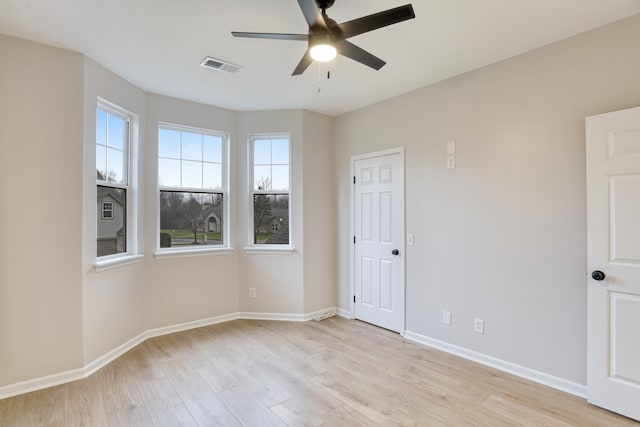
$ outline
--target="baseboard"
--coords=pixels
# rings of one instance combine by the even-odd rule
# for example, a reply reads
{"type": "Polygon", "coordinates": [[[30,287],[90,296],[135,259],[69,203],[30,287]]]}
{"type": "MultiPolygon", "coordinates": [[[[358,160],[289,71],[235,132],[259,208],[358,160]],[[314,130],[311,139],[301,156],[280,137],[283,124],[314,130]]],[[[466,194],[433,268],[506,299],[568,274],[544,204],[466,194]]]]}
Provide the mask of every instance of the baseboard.
{"type": "Polygon", "coordinates": [[[271,313],[249,312],[242,312],[238,313],[238,319],[253,320],[266,320],[283,321],[304,322],[306,317],[302,314],[284,313],[271,313]]]}
{"type": "Polygon", "coordinates": [[[150,338],[184,331],[201,327],[209,326],[230,321],[239,319],[239,312],[207,318],[168,326],[159,328],[157,328],[146,331],[146,337],[150,338]]]}
{"type": "Polygon", "coordinates": [[[341,308],[337,308],[337,315],[338,315],[344,318],[350,319],[354,319],[353,313],[347,310],[341,308]]]}
{"type": "Polygon", "coordinates": [[[471,350],[451,344],[410,331],[405,331],[405,338],[436,349],[491,367],[550,387],[582,398],[586,398],[586,386],[561,378],[506,361],[471,350]]]}
{"type": "Polygon", "coordinates": [[[85,378],[84,374],[84,370],[81,368],[54,374],[0,387],[0,400],[18,395],[35,391],[70,382],[85,378]]]}
{"type": "Polygon", "coordinates": [[[83,379],[94,373],[98,370],[110,363],[143,342],[147,339],[146,332],[144,332],[124,343],[86,365],[83,370],[84,372],[83,379]]]}

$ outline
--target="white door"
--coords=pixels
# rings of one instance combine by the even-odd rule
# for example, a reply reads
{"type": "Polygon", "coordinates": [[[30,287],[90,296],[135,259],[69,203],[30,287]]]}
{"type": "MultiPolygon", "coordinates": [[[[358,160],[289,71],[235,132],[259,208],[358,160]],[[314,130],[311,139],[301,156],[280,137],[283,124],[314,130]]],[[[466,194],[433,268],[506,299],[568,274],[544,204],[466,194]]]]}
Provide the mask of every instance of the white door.
{"type": "Polygon", "coordinates": [[[371,153],[372,157],[362,156],[353,159],[354,181],[353,219],[354,235],[354,312],[355,318],[401,333],[404,329],[404,175],[402,150],[391,153],[371,153]]]}
{"type": "Polygon", "coordinates": [[[586,121],[587,145],[588,269],[588,367],[587,390],[589,402],[640,421],[640,108],[628,110],[588,117],[586,121]]]}

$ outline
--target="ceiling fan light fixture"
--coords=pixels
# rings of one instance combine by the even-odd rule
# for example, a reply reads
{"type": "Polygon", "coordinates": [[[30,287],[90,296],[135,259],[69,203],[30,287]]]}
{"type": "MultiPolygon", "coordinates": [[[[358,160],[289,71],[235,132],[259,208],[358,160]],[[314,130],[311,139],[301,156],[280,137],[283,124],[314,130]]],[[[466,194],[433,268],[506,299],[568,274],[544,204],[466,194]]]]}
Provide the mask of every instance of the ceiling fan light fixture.
{"type": "Polygon", "coordinates": [[[310,53],[311,57],[316,61],[321,62],[328,62],[336,58],[337,53],[336,48],[329,44],[323,43],[321,44],[317,44],[310,48],[310,53]]]}

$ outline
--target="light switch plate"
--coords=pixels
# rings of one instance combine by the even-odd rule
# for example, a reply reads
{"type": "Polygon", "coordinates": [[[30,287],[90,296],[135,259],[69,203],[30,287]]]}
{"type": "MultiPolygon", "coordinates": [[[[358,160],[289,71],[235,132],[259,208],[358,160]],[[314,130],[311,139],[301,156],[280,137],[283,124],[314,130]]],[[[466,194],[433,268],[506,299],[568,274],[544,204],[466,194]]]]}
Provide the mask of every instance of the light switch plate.
{"type": "Polygon", "coordinates": [[[442,312],[442,323],[445,325],[451,325],[451,312],[444,310],[442,312]]]}
{"type": "Polygon", "coordinates": [[[447,144],[447,153],[448,155],[457,153],[456,152],[456,145],[455,141],[448,141],[447,144]]]}

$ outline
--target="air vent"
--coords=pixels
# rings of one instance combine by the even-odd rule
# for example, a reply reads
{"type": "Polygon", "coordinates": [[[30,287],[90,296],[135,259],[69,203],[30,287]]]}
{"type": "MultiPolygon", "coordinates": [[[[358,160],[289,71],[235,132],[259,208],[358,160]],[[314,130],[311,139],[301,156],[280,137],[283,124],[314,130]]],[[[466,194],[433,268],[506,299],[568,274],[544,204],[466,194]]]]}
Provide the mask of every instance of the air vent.
{"type": "Polygon", "coordinates": [[[200,64],[202,67],[214,70],[231,74],[238,72],[242,67],[222,60],[210,57],[205,57],[200,64]]]}

